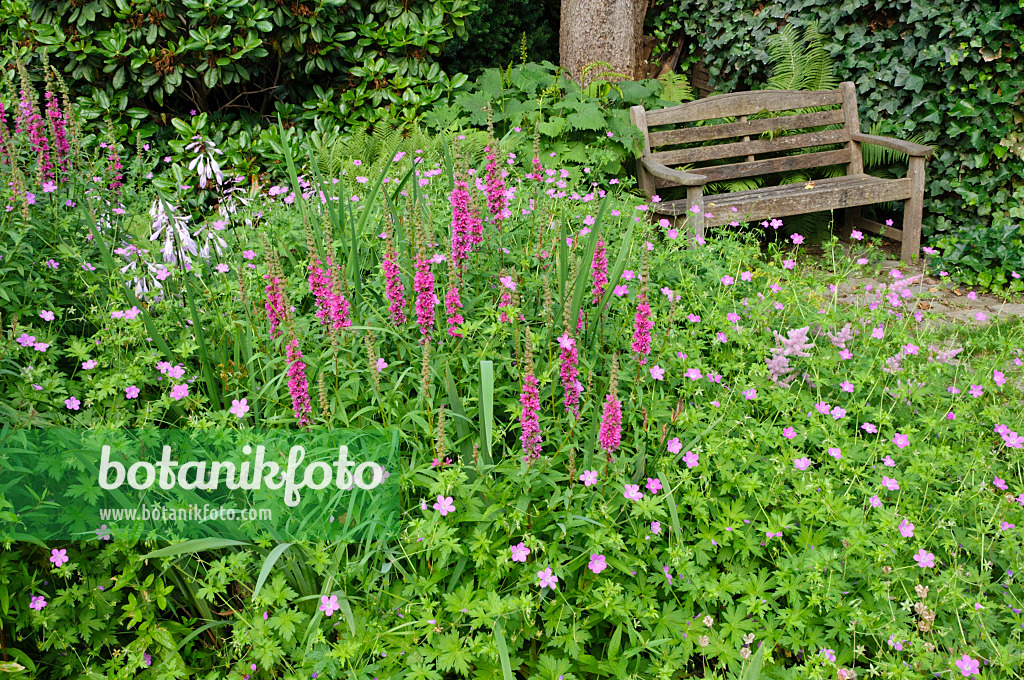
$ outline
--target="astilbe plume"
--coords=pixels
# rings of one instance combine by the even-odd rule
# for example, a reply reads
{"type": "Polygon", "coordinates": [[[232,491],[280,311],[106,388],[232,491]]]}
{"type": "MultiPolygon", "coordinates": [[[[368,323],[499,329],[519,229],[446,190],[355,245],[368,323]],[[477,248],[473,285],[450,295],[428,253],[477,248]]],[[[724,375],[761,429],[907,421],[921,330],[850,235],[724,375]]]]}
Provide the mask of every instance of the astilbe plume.
{"type": "Polygon", "coordinates": [[[309,390],[309,385],[305,375],[306,364],[302,361],[303,356],[299,346],[299,339],[294,337],[287,345],[286,356],[288,366],[287,371],[289,392],[291,396],[293,412],[301,427],[307,426],[310,422],[308,416],[312,411],[309,390]]]}
{"type": "Polygon", "coordinates": [[[576,341],[567,332],[558,338],[560,350],[560,376],[564,394],[563,402],[567,413],[571,413],[578,418],[580,413],[580,399],[583,387],[579,379],[579,359],[576,341]]]}
{"type": "Polygon", "coordinates": [[[651,351],[651,331],[654,325],[651,316],[651,307],[647,300],[646,290],[641,290],[637,298],[637,306],[633,339],[631,348],[637,355],[638,360],[641,365],[645,364],[651,351]]]}
{"type": "Polygon", "coordinates": [[[417,294],[416,301],[416,309],[417,321],[422,335],[429,339],[435,322],[435,311],[436,297],[434,291],[434,278],[431,268],[431,261],[421,254],[416,257],[415,263],[414,290],[417,294]]]}
{"type": "Polygon", "coordinates": [[[808,339],[809,326],[788,331],[786,338],[777,332],[773,331],[777,346],[771,349],[772,357],[765,360],[771,379],[777,384],[788,387],[789,383],[781,379],[794,370],[789,363],[788,356],[810,357],[810,355],[806,350],[814,346],[808,339]]]}
{"type": "MultiPolygon", "coordinates": [[[[522,450],[524,455],[524,461],[530,463],[540,457],[543,441],[539,424],[539,410],[540,406],[539,391],[539,382],[534,374],[532,357],[528,346],[527,346],[526,369],[521,391],[520,401],[523,410],[520,417],[522,450]]],[[[529,344],[529,336],[527,336],[527,344],[529,344]]]]}
{"type": "Polygon", "coordinates": [[[501,231],[502,220],[509,216],[505,182],[500,170],[500,166],[496,159],[496,155],[490,146],[485,149],[487,161],[485,179],[485,189],[488,210],[491,215],[490,221],[501,231]]]}
{"type": "Polygon", "coordinates": [[[462,305],[458,286],[454,284],[449,289],[445,298],[446,311],[448,315],[447,321],[448,327],[448,335],[452,337],[464,337],[458,332],[458,328],[464,321],[464,317],[458,310],[462,308],[462,305]]]}
{"type": "Polygon", "coordinates": [[[609,387],[603,408],[602,417],[599,429],[598,440],[599,445],[606,455],[609,463],[613,460],[611,454],[618,449],[621,443],[622,409],[621,401],[617,398],[617,362],[613,358],[609,387]]]}
{"type": "Polygon", "coordinates": [[[605,293],[605,286],[609,283],[608,272],[608,261],[604,241],[598,241],[594,253],[593,261],[591,266],[592,272],[593,294],[593,304],[598,304],[605,293]]]}
{"type": "Polygon", "coordinates": [[[386,244],[386,252],[381,264],[385,277],[385,296],[389,303],[389,312],[392,320],[397,326],[406,322],[405,310],[406,302],[404,295],[404,287],[400,279],[396,252],[389,234],[386,244]]]}

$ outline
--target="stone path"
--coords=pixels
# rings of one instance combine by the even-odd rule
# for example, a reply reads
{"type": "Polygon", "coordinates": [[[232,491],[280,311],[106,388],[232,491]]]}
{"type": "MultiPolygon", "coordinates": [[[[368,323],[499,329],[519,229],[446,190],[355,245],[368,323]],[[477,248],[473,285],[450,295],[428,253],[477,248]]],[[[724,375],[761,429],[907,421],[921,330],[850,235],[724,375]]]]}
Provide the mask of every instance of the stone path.
{"type": "MultiPolygon", "coordinates": [[[[934,328],[957,323],[979,326],[988,324],[993,321],[1024,317],[1024,298],[1002,299],[993,295],[957,285],[947,280],[927,275],[909,287],[913,292],[913,297],[907,300],[909,309],[913,311],[920,310],[926,313],[925,328],[934,328]]],[[[871,268],[865,267],[863,277],[850,279],[839,285],[840,303],[866,305],[873,296],[869,296],[866,287],[870,285],[872,291],[881,284],[886,284],[887,290],[896,279],[889,273],[894,269],[898,269],[904,280],[923,273],[923,268],[919,265],[911,267],[898,260],[885,260],[871,268]]]]}

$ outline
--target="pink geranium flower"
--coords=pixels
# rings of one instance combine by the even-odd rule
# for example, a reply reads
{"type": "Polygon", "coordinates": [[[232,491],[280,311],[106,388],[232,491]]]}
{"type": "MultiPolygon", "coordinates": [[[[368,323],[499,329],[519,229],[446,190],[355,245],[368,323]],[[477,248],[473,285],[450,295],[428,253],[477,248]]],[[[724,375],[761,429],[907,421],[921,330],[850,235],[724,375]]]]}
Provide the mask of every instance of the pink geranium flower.
{"type": "Polygon", "coordinates": [[[437,502],[432,505],[433,509],[439,512],[442,517],[454,512],[455,508],[452,497],[445,497],[442,495],[437,495],[437,502]]]}
{"type": "Polygon", "coordinates": [[[525,563],[527,558],[531,551],[522,541],[518,545],[511,546],[510,550],[512,554],[512,561],[525,563]]]}

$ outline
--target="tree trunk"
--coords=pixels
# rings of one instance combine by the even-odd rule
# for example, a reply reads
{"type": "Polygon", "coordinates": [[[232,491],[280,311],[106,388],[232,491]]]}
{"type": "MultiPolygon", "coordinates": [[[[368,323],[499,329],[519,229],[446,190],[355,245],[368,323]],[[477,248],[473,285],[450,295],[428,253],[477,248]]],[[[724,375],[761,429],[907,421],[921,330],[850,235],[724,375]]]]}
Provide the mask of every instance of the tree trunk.
{"type": "Polygon", "coordinates": [[[559,51],[561,66],[575,79],[583,85],[609,70],[631,80],[641,79],[644,75],[642,32],[647,6],[647,0],[562,0],[561,7],[559,51]],[[602,65],[584,72],[585,67],[596,62],[610,63],[610,68],[602,65]]]}

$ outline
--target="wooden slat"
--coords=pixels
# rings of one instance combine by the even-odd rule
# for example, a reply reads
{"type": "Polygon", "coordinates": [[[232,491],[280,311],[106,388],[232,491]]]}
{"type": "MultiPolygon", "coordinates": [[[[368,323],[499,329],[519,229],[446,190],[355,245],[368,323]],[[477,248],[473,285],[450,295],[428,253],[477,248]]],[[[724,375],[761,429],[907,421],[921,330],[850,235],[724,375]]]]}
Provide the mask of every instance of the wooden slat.
{"type": "MultiPolygon", "coordinates": [[[[803,154],[765,160],[699,168],[694,172],[707,177],[709,182],[713,182],[794,170],[848,163],[851,155],[848,149],[841,150],[803,154]]],[[[656,180],[656,187],[676,186],[670,182],[663,180],[656,180]]]]}
{"type": "Polygon", "coordinates": [[[647,125],[654,126],[756,114],[762,112],[773,112],[842,104],[842,94],[840,90],[828,91],[799,91],[765,90],[763,91],[739,92],[712,96],[707,98],[647,113],[647,125]]]}
{"type": "Polygon", "coordinates": [[[857,217],[852,220],[853,227],[899,241],[903,242],[903,233],[900,229],[890,226],[886,226],[876,221],[861,217],[857,217]]]}
{"type": "Polygon", "coordinates": [[[848,143],[851,139],[845,129],[814,132],[778,137],[772,140],[754,140],[651,153],[650,157],[657,162],[667,166],[677,165],[768,153],[833,144],[848,143]]]}
{"type": "MultiPolygon", "coordinates": [[[[742,221],[759,221],[767,218],[780,217],[817,211],[906,199],[910,195],[911,187],[910,179],[905,178],[890,180],[861,175],[856,177],[835,178],[816,182],[814,188],[808,190],[804,183],[770,187],[726,194],[704,196],[704,209],[714,215],[705,219],[707,225],[723,225],[733,220],[742,221]],[[737,207],[737,212],[732,212],[731,207],[737,207]]],[[[659,204],[655,209],[658,214],[683,215],[689,207],[685,201],[673,201],[659,204]]],[[[897,239],[894,228],[887,228],[886,235],[897,239]]],[[[864,220],[858,220],[854,224],[859,224],[864,220]]]]}
{"type": "Polygon", "coordinates": [[[650,133],[644,141],[652,147],[699,142],[749,135],[755,135],[771,131],[809,128],[844,123],[844,113],[841,108],[826,111],[754,120],[743,123],[734,123],[685,128],[650,133]]]}

